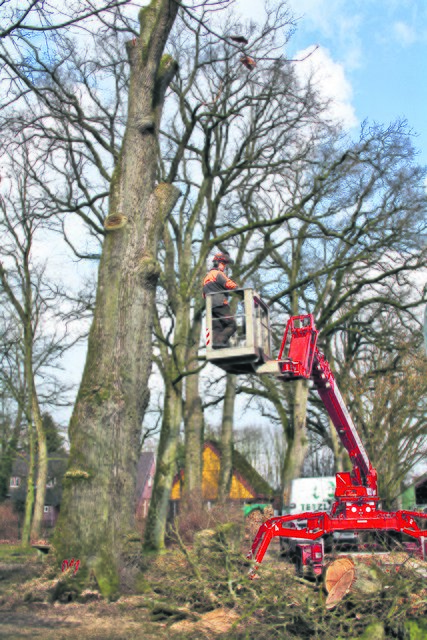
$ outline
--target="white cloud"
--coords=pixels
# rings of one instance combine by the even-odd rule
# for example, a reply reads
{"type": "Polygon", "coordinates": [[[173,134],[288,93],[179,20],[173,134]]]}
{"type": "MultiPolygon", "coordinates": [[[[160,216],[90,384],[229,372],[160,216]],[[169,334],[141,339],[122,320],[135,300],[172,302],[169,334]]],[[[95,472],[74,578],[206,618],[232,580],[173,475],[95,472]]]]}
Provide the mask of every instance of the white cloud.
{"type": "Polygon", "coordinates": [[[310,77],[312,77],[316,87],[322,97],[329,99],[331,101],[328,110],[328,115],[337,122],[342,123],[344,127],[351,128],[358,125],[358,120],[351,102],[352,98],[352,87],[345,74],[344,66],[332,59],[328,50],[322,47],[317,48],[314,52],[312,47],[296,53],[296,59],[306,59],[295,64],[295,71],[302,81],[306,81],[310,77]],[[310,51],[313,51],[309,56],[310,51]]]}
{"type": "Polygon", "coordinates": [[[301,19],[298,27],[323,38],[333,40],[335,46],[340,52],[340,56],[348,69],[360,68],[363,61],[363,50],[361,38],[362,15],[357,11],[357,7],[351,6],[343,0],[288,0],[288,4],[296,17],[301,19]]]}
{"type": "Polygon", "coordinates": [[[417,40],[417,35],[415,30],[411,26],[404,22],[398,21],[393,24],[393,32],[396,38],[400,44],[404,46],[408,46],[414,44],[417,40]]]}

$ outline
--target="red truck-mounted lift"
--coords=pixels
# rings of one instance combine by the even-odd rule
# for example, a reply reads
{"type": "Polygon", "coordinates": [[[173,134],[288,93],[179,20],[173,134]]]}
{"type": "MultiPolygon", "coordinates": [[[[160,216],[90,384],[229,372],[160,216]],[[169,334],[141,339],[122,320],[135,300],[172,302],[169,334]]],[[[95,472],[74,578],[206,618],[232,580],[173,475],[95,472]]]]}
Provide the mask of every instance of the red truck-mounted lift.
{"type": "Polygon", "coordinates": [[[259,528],[248,557],[256,562],[251,572],[252,578],[263,559],[272,538],[278,536],[292,540],[295,545],[297,570],[309,566],[315,574],[320,575],[323,567],[325,537],[336,532],[386,531],[406,534],[414,539],[406,547],[427,561],[427,530],[420,529],[417,520],[427,519],[427,514],[402,510],[389,512],[380,509],[377,488],[377,472],[372,466],[343,400],[328,362],[317,346],[318,332],[315,327],[313,315],[292,316],[287,325],[278,358],[259,367],[257,373],[273,373],[282,380],[311,379],[321,398],[342,443],[349,454],[353,467],[352,472],[341,472],[336,474],[335,500],[329,512],[309,512],[270,518],[259,528]]]}

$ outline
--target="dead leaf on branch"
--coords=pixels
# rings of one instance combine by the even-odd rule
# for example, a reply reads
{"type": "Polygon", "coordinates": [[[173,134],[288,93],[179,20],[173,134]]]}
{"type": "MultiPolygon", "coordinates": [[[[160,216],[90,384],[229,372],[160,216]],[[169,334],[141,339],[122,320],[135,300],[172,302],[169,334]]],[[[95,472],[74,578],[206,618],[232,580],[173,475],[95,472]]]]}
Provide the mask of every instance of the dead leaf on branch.
{"type": "Polygon", "coordinates": [[[248,44],[248,40],[245,37],[241,36],[230,36],[230,39],[240,44],[248,44]]]}
{"type": "Polygon", "coordinates": [[[256,67],[256,63],[254,59],[246,55],[240,58],[241,63],[247,68],[250,70],[252,70],[256,67]]]}

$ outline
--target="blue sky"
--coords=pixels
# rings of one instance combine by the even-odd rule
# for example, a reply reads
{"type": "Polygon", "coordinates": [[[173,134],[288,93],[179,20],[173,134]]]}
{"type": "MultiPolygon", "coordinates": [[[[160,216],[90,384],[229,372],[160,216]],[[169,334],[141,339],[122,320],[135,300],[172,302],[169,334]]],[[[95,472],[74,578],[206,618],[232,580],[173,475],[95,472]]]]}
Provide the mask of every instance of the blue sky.
{"type": "MultiPolygon", "coordinates": [[[[387,124],[399,118],[405,118],[418,136],[414,141],[415,147],[421,151],[420,164],[427,164],[427,77],[427,1],[420,0],[289,0],[288,5],[298,22],[297,29],[289,44],[288,57],[294,57],[316,44],[320,48],[314,55],[326,76],[329,69],[333,73],[323,87],[332,97],[336,96],[347,116],[349,126],[359,124],[366,120],[387,124]]],[[[263,0],[238,0],[236,8],[246,16],[257,20],[262,13],[263,0]]]]}

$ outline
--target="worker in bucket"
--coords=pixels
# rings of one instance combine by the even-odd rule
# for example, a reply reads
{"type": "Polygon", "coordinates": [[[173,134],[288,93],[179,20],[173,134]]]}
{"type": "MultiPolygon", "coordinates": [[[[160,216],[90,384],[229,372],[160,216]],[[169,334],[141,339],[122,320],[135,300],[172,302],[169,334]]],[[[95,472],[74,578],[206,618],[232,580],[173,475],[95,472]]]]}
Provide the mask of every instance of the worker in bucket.
{"type": "Polygon", "coordinates": [[[230,308],[228,301],[228,296],[226,292],[238,288],[238,285],[226,275],[227,266],[233,262],[227,253],[217,253],[213,258],[213,266],[204,278],[203,285],[203,296],[205,299],[207,294],[212,294],[212,314],[213,348],[227,346],[228,340],[237,331],[237,325],[230,308]]]}

